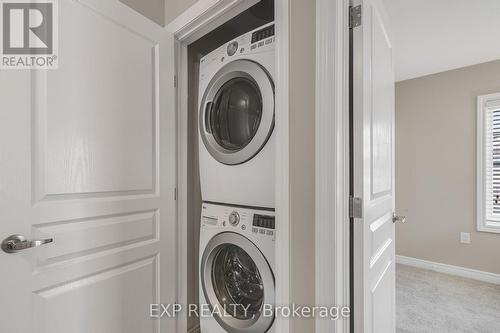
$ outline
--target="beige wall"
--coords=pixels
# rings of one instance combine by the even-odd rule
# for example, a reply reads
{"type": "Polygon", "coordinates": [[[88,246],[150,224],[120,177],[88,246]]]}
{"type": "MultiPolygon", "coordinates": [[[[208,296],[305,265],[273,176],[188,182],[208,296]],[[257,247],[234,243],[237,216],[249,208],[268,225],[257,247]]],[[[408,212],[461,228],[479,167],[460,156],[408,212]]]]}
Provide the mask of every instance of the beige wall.
{"type": "Polygon", "coordinates": [[[119,0],[123,3],[129,6],[150,19],[163,26],[165,22],[165,2],[170,2],[172,1],[158,0],[119,0]]]}
{"type": "Polygon", "coordinates": [[[195,3],[198,1],[196,0],[119,0],[123,3],[129,6],[162,26],[168,24],[179,15],[195,3]]]}
{"type": "Polygon", "coordinates": [[[165,2],[166,9],[165,14],[165,23],[167,24],[169,23],[179,15],[195,3],[198,1],[196,0],[164,0],[165,2]]]}
{"type": "MultiPolygon", "coordinates": [[[[315,229],[314,224],[315,194],[315,177],[314,173],[315,149],[315,15],[315,1],[290,0],[289,32],[290,44],[289,82],[290,152],[290,203],[291,207],[290,216],[290,242],[291,259],[290,276],[290,288],[291,302],[296,304],[311,305],[315,304],[315,229]]],[[[291,333],[314,332],[314,320],[296,319],[291,322],[291,333]]]]}
{"type": "Polygon", "coordinates": [[[500,274],[500,234],[476,232],[475,206],[476,134],[476,96],[500,91],[500,61],[496,61],[396,83],[396,205],[398,213],[408,215],[407,225],[398,225],[396,230],[397,254],[427,260],[481,270],[500,274]],[[461,231],[471,233],[472,244],[468,245],[459,243],[459,235],[461,231]]]}

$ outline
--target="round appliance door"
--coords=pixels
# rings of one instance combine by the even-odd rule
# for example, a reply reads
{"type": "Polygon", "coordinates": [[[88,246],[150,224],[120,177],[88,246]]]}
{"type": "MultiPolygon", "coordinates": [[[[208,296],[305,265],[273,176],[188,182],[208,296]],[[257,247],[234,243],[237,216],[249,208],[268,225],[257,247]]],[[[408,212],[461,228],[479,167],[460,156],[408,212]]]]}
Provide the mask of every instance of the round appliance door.
{"type": "Polygon", "coordinates": [[[211,239],[204,251],[201,267],[201,278],[203,291],[208,304],[215,319],[226,331],[234,333],[266,332],[271,326],[274,320],[274,316],[265,316],[263,312],[264,305],[269,306],[274,310],[275,291],[274,278],[272,271],[266,259],[257,247],[249,240],[243,236],[232,232],[226,232],[217,235],[211,239]]]}
{"type": "Polygon", "coordinates": [[[233,165],[244,163],[256,155],[266,143],[274,128],[274,85],[268,73],[257,63],[247,60],[236,60],[226,65],[218,71],[209,83],[202,99],[199,114],[199,121],[200,133],[205,146],[211,155],[218,161],[224,164],[233,165]]]}

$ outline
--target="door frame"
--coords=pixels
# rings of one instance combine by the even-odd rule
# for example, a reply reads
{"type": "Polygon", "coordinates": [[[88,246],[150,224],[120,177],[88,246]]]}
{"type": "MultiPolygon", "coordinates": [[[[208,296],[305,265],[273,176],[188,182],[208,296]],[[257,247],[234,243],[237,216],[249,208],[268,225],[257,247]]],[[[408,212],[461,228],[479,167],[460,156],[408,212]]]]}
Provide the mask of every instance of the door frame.
{"type": "MultiPolygon", "coordinates": [[[[187,283],[188,269],[187,265],[188,247],[187,241],[188,231],[187,227],[188,219],[188,126],[188,45],[258,2],[260,0],[199,0],[173,21],[166,26],[167,30],[173,33],[174,37],[176,60],[176,78],[172,78],[173,85],[177,85],[176,105],[177,129],[177,188],[175,194],[177,198],[177,246],[178,254],[176,266],[178,270],[178,276],[176,285],[178,294],[177,303],[187,305],[187,283]]],[[[288,39],[288,0],[275,0],[276,50],[276,75],[275,79],[276,99],[276,108],[281,111],[275,114],[276,128],[276,180],[275,184],[276,194],[275,203],[276,218],[279,222],[280,231],[276,236],[276,265],[275,270],[276,304],[290,304],[289,279],[289,174],[289,128],[288,105],[289,98],[288,65],[289,54],[288,39]]],[[[289,320],[277,317],[275,323],[276,333],[289,333],[289,320]]],[[[177,332],[187,332],[187,321],[186,310],[177,317],[177,332]]]]}
{"type": "MultiPolygon", "coordinates": [[[[315,274],[316,304],[330,306],[350,306],[350,265],[349,172],[350,165],[349,142],[350,135],[349,112],[349,15],[350,0],[316,0],[316,134],[315,175],[316,179],[315,194],[316,200],[315,215],[316,251],[315,274]]],[[[334,320],[316,318],[316,332],[348,333],[350,329],[350,320],[334,320]]]]}

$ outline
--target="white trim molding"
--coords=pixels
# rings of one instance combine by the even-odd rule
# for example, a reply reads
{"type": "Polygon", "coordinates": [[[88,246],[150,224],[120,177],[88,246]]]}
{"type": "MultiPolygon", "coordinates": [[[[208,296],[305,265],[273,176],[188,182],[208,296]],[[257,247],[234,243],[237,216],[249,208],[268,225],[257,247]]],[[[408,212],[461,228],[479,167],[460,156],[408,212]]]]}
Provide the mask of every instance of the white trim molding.
{"type": "Polygon", "coordinates": [[[489,283],[496,284],[500,285],[500,274],[498,274],[482,271],[456,266],[440,263],[409,257],[397,255],[396,258],[396,263],[400,264],[447,274],[462,277],[476,280],[489,283]]]}
{"type": "MultiPolygon", "coordinates": [[[[349,270],[349,217],[348,210],[349,188],[349,67],[349,40],[348,17],[349,2],[345,0],[316,0],[316,124],[315,199],[316,251],[315,274],[316,304],[322,306],[336,306],[341,307],[350,305],[349,270]]],[[[349,333],[349,319],[335,321],[316,318],[316,332],[349,333]]]]}
{"type": "Polygon", "coordinates": [[[500,109],[500,93],[485,95],[478,96],[477,101],[477,155],[476,184],[477,188],[476,195],[476,204],[477,226],[478,231],[487,232],[500,233],[500,218],[488,213],[487,202],[488,200],[492,205],[493,197],[487,198],[487,183],[491,184],[491,180],[486,179],[487,169],[485,162],[488,158],[487,151],[488,139],[487,137],[489,124],[487,124],[488,118],[487,113],[500,109]]]}
{"type": "MultiPolygon", "coordinates": [[[[290,159],[289,152],[289,0],[275,1],[276,58],[276,75],[275,79],[276,97],[276,119],[276,160],[275,164],[276,188],[276,216],[278,232],[276,238],[275,274],[276,278],[276,305],[290,305],[290,190],[289,163],[290,159]]],[[[275,322],[275,333],[288,333],[290,329],[289,319],[277,315],[275,322]]]]}
{"type": "Polygon", "coordinates": [[[181,41],[186,44],[190,44],[242,12],[260,1],[261,0],[205,0],[196,2],[184,12],[166,26],[168,29],[175,34],[177,40],[181,41]]]}

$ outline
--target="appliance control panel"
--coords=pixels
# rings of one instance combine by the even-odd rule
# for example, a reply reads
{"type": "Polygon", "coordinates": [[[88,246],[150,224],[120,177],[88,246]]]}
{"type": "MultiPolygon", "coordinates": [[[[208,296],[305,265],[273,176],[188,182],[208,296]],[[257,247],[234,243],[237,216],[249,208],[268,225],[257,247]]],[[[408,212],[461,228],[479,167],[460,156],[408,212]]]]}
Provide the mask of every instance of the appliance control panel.
{"type": "Polygon", "coordinates": [[[273,240],[275,239],[275,217],[273,211],[258,210],[250,208],[242,207],[225,206],[211,203],[203,203],[201,221],[203,226],[207,227],[222,228],[227,228],[228,231],[238,227],[241,231],[251,233],[255,235],[264,236],[272,236],[273,240]]]}
{"type": "Polygon", "coordinates": [[[206,66],[214,63],[219,64],[231,61],[236,57],[248,54],[267,51],[274,46],[275,38],[275,28],[274,23],[269,23],[264,26],[256,29],[245,34],[221,46],[217,49],[204,56],[200,61],[201,66],[206,66]]]}
{"type": "Polygon", "coordinates": [[[254,214],[253,219],[253,226],[256,227],[271,229],[275,230],[275,217],[273,216],[257,214],[254,214]]]}
{"type": "Polygon", "coordinates": [[[274,23],[273,25],[267,26],[258,30],[253,32],[252,35],[251,42],[252,44],[266,39],[275,35],[275,30],[274,23]]]}

